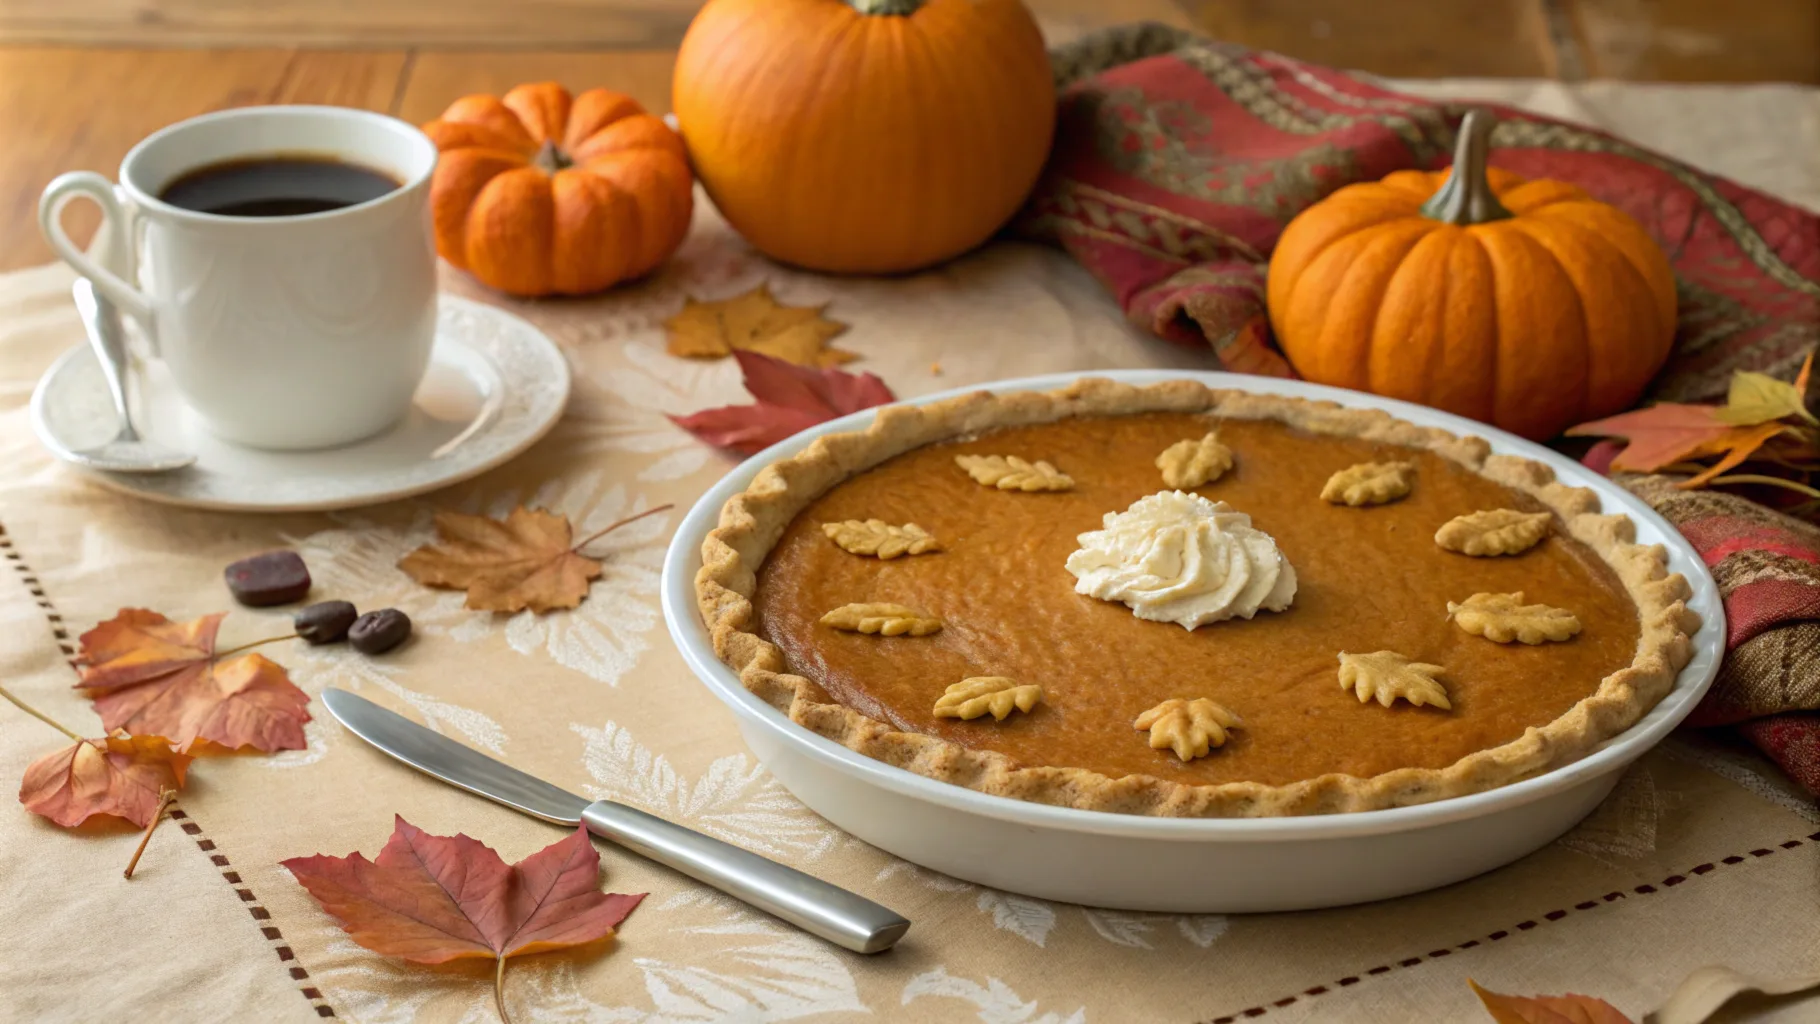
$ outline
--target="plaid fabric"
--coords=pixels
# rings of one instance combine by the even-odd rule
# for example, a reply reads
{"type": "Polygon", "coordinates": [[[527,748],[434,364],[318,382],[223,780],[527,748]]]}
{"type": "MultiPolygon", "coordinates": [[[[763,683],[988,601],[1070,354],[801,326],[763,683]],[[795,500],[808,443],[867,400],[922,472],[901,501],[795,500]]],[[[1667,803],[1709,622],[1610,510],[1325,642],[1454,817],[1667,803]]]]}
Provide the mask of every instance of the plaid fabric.
{"type": "MultiPolygon", "coordinates": [[[[1446,166],[1463,107],[1404,96],[1328,69],[1147,24],[1114,29],[1076,42],[1052,55],[1062,97],[1055,148],[1049,168],[1017,225],[1021,233],[1065,247],[1113,293],[1131,320],[1172,341],[1211,346],[1226,369],[1284,376],[1292,371],[1271,342],[1262,286],[1269,255],[1280,232],[1296,214],[1342,186],[1402,169],[1446,166]]],[[[1699,401],[1722,397],[1734,370],[1752,369],[1792,378],[1804,355],[1820,341],[1820,217],[1597,131],[1496,107],[1501,119],[1490,162],[1525,176],[1567,180],[1634,216],[1667,251],[1678,276],[1680,308],[1676,353],[1651,388],[1654,400],[1699,401]]],[[[1820,530],[1734,495],[1677,491],[1666,477],[1626,481],[1688,536],[1719,578],[1729,617],[1728,653],[1718,683],[1689,724],[1734,725],[1810,791],[1820,790],[1820,530]]]]}
{"type": "Polygon", "coordinates": [[[1810,792],[1820,797],[1820,685],[1820,528],[1728,493],[1678,490],[1672,476],[1620,476],[1620,481],[1669,520],[1693,543],[1717,580],[1726,605],[1728,622],[1727,654],[1712,690],[1688,721],[1690,727],[1739,724],[1741,733],[1810,792]]]}

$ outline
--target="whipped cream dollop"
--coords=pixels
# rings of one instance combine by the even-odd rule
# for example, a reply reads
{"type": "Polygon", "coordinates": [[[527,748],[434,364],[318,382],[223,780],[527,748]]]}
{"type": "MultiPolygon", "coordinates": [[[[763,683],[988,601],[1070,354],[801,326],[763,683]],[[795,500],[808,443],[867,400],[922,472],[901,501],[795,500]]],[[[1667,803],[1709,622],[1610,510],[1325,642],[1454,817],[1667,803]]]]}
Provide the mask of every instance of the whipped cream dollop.
{"type": "Polygon", "coordinates": [[[1124,512],[1105,514],[1102,529],[1078,535],[1079,549],[1070,556],[1065,567],[1078,578],[1076,592],[1103,600],[1125,602],[1139,619],[1177,623],[1187,629],[1236,617],[1251,619],[1259,610],[1280,611],[1290,606],[1298,587],[1295,572],[1271,536],[1251,525],[1250,517],[1200,495],[1178,491],[1163,491],[1138,500],[1124,512]]]}

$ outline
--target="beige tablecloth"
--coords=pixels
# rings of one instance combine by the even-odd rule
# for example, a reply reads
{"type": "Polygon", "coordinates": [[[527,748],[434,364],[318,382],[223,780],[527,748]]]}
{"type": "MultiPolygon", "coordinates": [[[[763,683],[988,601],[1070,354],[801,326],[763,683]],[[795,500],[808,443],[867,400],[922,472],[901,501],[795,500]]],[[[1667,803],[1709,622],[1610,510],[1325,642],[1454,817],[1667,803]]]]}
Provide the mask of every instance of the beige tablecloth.
{"type": "MultiPolygon", "coordinates": [[[[730,717],[686,671],[660,623],[655,586],[664,545],[684,508],[731,464],[662,417],[742,399],[735,366],[678,361],[664,354],[661,322],[688,294],[719,297],[768,280],[784,301],[822,303],[854,328],[842,341],[904,396],[1017,374],[1130,366],[1209,366],[1209,357],[1131,330],[1090,278],[1054,251],[1003,243],[929,274],[888,281],[836,280],[783,270],[753,255],[705,207],[682,254],[655,281],[590,302],[510,305],[560,339],[577,373],[571,414],[552,436],[510,466],[427,498],[341,514],[265,517],[177,511],[116,496],[53,461],[31,437],[26,406],[32,384],[59,351],[81,342],[60,267],[0,277],[0,678],[41,708],[90,733],[97,728],[65,662],[76,634],[130,604],[185,618],[230,607],[219,572],[233,558],[275,546],[295,546],[312,564],[320,593],[409,611],[420,639],[396,655],[369,661],[342,649],[271,648],[305,691],[345,686],[565,787],[642,806],[873,895],[917,922],[898,950],[869,959],[839,951],[611,847],[602,851],[608,888],[652,893],[605,955],[524,957],[508,971],[509,1002],[520,1021],[669,1022],[895,1019],[1023,1024],[1106,1021],[1480,1020],[1466,978],[1505,992],[1594,992],[1640,1018],[1694,968],[1719,962],[1773,976],[1812,970],[1820,933],[1820,814],[1747,753],[1678,738],[1639,762],[1600,811],[1563,839],[1504,870],[1432,893],[1345,910],[1254,916],[1133,914],[1062,905],[975,886],[916,868],[842,834],[794,802],[744,751],[730,717]],[[541,617],[464,612],[459,596],[416,587],[393,563],[428,536],[432,509],[502,512],[518,501],[560,509],[587,530],[660,502],[680,505],[601,541],[607,568],[580,609],[541,617]]],[[[61,830],[19,809],[0,810],[0,1020],[491,1021],[487,966],[416,967],[355,947],[277,864],[290,855],[378,851],[397,811],[432,833],[472,833],[514,860],[558,837],[552,829],[403,771],[339,729],[316,704],[307,751],[199,761],[180,807],[129,883],[118,875],[136,838],[126,829],[61,830]]],[[[1602,125],[1808,205],[1820,207],[1820,93],[1793,88],[1700,88],[1399,82],[1407,90],[1498,98],[1602,125]]],[[[61,737],[0,704],[0,778],[13,779],[61,737]]],[[[282,632],[283,614],[234,610],[223,643],[282,632]]],[[[1813,1001],[1752,1008],[1751,1020],[1816,1020],[1813,1001]]]]}

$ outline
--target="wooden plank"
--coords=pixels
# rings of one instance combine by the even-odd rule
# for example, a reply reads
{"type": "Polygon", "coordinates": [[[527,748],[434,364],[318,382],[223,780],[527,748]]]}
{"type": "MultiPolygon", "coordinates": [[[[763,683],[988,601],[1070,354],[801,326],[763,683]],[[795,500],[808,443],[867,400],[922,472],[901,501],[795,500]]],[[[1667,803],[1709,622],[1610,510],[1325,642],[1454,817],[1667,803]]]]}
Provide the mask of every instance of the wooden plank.
{"type": "Polygon", "coordinates": [[[1196,26],[1184,6],[1174,0],[1025,0],[1038,22],[1048,43],[1053,46],[1069,42],[1099,28],[1133,22],[1155,22],[1190,30],[1196,26]]]}
{"type": "Polygon", "coordinates": [[[469,47],[498,48],[656,48],[676,45],[702,0],[324,0],[0,0],[0,42],[165,46],[300,46],[350,48],[469,47]]]}
{"type": "MultiPolygon", "coordinates": [[[[142,137],[169,123],[215,109],[273,102],[329,103],[385,110],[392,103],[405,62],[404,53],[340,53],[285,50],[213,51],[129,51],[0,47],[0,103],[16,112],[8,144],[0,156],[0,271],[38,264],[55,258],[40,237],[35,219],[38,196],[49,179],[66,170],[91,169],[112,176],[125,152],[142,137]]],[[[86,240],[99,218],[91,204],[76,203],[65,212],[73,236],[86,240]]]]}
{"type": "Polygon", "coordinates": [[[419,123],[436,118],[453,100],[470,93],[501,93],[522,82],[557,80],[574,91],[601,86],[629,94],[655,114],[670,111],[670,81],[675,58],[674,51],[577,53],[567,52],[452,52],[431,50],[416,55],[396,113],[408,122],[419,123]]]}
{"type": "Polygon", "coordinates": [[[1783,81],[1820,85],[1820,3],[1815,0],[1746,0],[1729,3],[1694,0],[1554,0],[1564,8],[1590,77],[1646,80],[1703,81],[1783,81]]]}
{"type": "MultiPolygon", "coordinates": [[[[474,92],[500,93],[521,82],[556,80],[575,90],[598,86],[626,92],[657,114],[670,110],[670,80],[674,64],[674,50],[669,47],[630,51],[570,52],[566,47],[542,52],[505,49],[488,52],[442,49],[429,45],[416,54],[397,114],[415,124],[432,119],[456,98],[474,92]]],[[[1175,0],[1027,0],[1052,42],[1063,41],[1106,25],[1135,20],[1154,20],[1186,28],[1193,26],[1175,0]]]]}
{"type": "Polygon", "coordinates": [[[1550,76],[1555,65],[1542,0],[1370,0],[1185,0],[1197,26],[1216,38],[1280,52],[1313,62],[1393,76],[1416,77],[1475,76],[1506,77],[1550,76]]]}
{"type": "MultiPolygon", "coordinates": [[[[500,49],[664,49],[677,45],[702,0],[377,0],[61,0],[0,0],[0,42],[105,45],[408,47],[500,49]]],[[[1190,21],[1175,0],[1026,0],[1052,40],[1061,42],[1103,25],[1148,20],[1189,27],[1190,21]]]]}

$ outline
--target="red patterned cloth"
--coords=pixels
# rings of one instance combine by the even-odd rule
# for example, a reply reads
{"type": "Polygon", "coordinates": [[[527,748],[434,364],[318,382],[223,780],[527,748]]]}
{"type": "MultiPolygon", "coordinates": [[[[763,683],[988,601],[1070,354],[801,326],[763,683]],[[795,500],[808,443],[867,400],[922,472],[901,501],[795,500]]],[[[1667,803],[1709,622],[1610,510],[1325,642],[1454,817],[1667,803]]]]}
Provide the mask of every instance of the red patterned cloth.
{"type": "MultiPolygon", "coordinates": [[[[1263,285],[1269,253],[1294,215],[1342,186],[1402,169],[1446,167],[1464,107],[1396,94],[1340,72],[1155,26],[1134,26],[1089,37],[1054,54],[1062,95],[1055,150],[1046,174],[1019,222],[1021,232],[1062,245],[1111,291],[1132,321],[1178,343],[1210,345],[1227,370],[1283,375],[1292,372],[1270,340],[1263,285]]],[[[1669,253],[1680,287],[1677,350],[1650,390],[1652,400],[1699,401],[1721,397],[1734,370],[1749,369],[1790,377],[1820,339],[1820,217],[1595,130],[1493,106],[1500,118],[1489,162],[1525,176],[1566,180],[1635,217],[1669,253]]],[[[1693,540],[1720,582],[1729,615],[1728,654],[1719,681],[1692,721],[1705,725],[1733,724],[1808,789],[1820,796],[1820,550],[1820,530],[1735,496],[1677,490],[1663,477],[1626,481],[1693,540]]]]}

